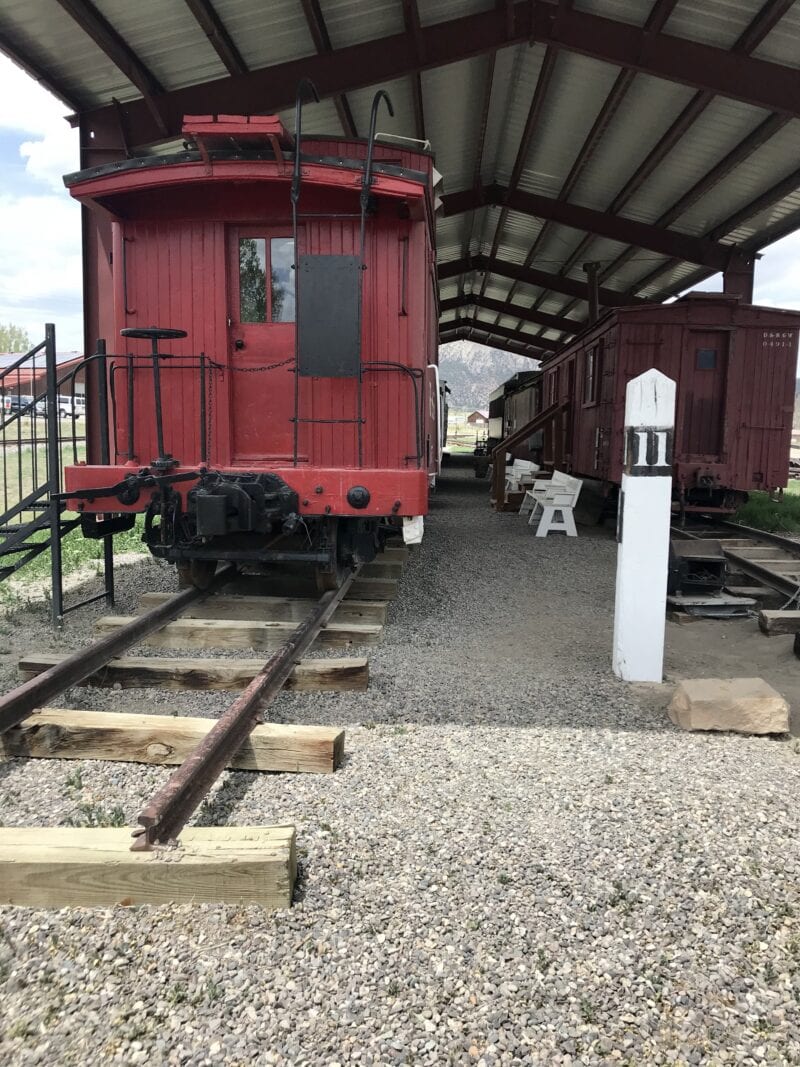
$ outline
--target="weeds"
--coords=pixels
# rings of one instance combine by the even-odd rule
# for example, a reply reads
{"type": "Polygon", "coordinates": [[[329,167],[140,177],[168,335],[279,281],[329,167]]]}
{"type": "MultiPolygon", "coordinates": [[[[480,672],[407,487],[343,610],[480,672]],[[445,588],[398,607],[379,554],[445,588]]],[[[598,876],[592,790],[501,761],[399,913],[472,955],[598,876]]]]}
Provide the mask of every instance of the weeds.
{"type": "Polygon", "coordinates": [[[66,776],[64,784],[67,790],[79,791],[83,789],[84,785],[82,774],[82,770],[79,766],[66,776]]]}
{"type": "Polygon", "coordinates": [[[6,1032],[6,1036],[12,1039],[33,1037],[36,1032],[35,1028],[32,1022],[26,1019],[20,1019],[10,1025],[6,1032]]]}
{"type": "Polygon", "coordinates": [[[118,804],[109,810],[98,804],[91,802],[83,802],[78,807],[78,814],[67,819],[65,824],[74,827],[123,827],[127,825],[127,820],[123,810],[118,804]]]}
{"type": "Polygon", "coordinates": [[[734,520],[743,524],[770,532],[800,532],[800,481],[790,481],[781,499],[771,499],[767,492],[751,492],[747,501],[735,514],[734,520]]]}
{"type": "Polygon", "coordinates": [[[582,1021],[586,1024],[594,1024],[597,1018],[595,1008],[586,997],[582,997],[580,1001],[580,1013],[582,1021]]]}

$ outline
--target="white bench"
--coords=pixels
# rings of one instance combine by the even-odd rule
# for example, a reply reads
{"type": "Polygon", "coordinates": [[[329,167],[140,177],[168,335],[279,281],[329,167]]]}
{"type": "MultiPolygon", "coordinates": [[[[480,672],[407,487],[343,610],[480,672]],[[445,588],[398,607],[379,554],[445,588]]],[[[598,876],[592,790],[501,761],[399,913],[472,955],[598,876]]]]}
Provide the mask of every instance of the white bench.
{"type": "Polygon", "coordinates": [[[550,480],[541,480],[525,493],[520,509],[520,515],[529,512],[528,525],[533,525],[540,508],[541,512],[536,531],[536,537],[546,537],[549,532],[565,532],[567,536],[578,537],[573,512],[582,488],[582,481],[562,472],[554,471],[550,480]],[[561,519],[555,518],[558,513],[561,519]]]}
{"type": "Polygon", "coordinates": [[[506,475],[505,486],[506,492],[517,492],[521,490],[522,486],[521,482],[528,482],[533,480],[540,467],[532,461],[514,459],[510,466],[506,468],[506,475]]]}

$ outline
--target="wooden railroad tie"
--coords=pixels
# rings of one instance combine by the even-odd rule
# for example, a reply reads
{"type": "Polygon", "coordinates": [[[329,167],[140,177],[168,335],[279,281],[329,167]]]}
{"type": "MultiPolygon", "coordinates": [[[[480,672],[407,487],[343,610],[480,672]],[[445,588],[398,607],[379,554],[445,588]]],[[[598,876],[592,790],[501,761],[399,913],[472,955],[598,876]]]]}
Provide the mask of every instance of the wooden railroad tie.
{"type": "MultiPolygon", "coordinates": [[[[0,737],[0,753],[8,757],[106,760],[166,765],[179,765],[212,728],[216,719],[42,708],[0,737]]],[[[343,759],[345,735],[343,729],[334,727],[265,723],[255,727],[229,766],[233,769],[264,772],[333,773],[343,759]]]]}
{"type": "MultiPolygon", "coordinates": [[[[141,642],[152,647],[183,649],[210,648],[276,650],[296,631],[296,624],[291,622],[266,622],[254,620],[198,619],[181,617],[150,634],[141,642]]],[[[342,648],[375,644],[380,641],[383,627],[372,623],[341,623],[333,621],[320,631],[312,647],[342,648]]],[[[95,623],[95,632],[104,635],[130,623],[133,616],[105,616],[95,623]]]]}
{"type": "Polygon", "coordinates": [[[796,634],[800,633],[800,611],[792,610],[761,610],[758,615],[759,629],[768,636],[777,635],[796,634]]]}
{"type": "MultiPolygon", "coordinates": [[[[173,658],[119,657],[111,661],[85,681],[85,685],[110,688],[116,685],[123,689],[136,688],[161,688],[171,690],[227,691],[244,689],[263,666],[263,659],[173,658]]],[[[296,666],[285,687],[294,691],[363,690],[368,688],[369,671],[367,658],[337,658],[333,659],[303,659],[296,666]]],[[[30,653],[20,658],[18,668],[24,680],[34,677],[64,659],[67,655],[30,653]]]]}
{"type": "Polygon", "coordinates": [[[296,876],[295,830],[293,826],[189,827],[182,831],[178,849],[158,849],[148,852],[130,852],[130,828],[0,827],[0,903],[37,907],[99,906],[182,903],[230,903],[253,902],[269,908],[289,908],[296,876]]]}
{"type": "MultiPolygon", "coordinates": [[[[274,622],[302,622],[315,605],[312,599],[250,595],[225,595],[217,594],[204,601],[193,604],[183,611],[181,617],[269,621],[274,622]]],[[[384,600],[352,600],[343,600],[337,609],[333,619],[338,623],[362,623],[382,625],[386,622],[388,602],[384,600]]],[[[139,597],[139,607],[143,610],[148,610],[167,601],[173,594],[161,592],[146,592],[139,597]]]]}

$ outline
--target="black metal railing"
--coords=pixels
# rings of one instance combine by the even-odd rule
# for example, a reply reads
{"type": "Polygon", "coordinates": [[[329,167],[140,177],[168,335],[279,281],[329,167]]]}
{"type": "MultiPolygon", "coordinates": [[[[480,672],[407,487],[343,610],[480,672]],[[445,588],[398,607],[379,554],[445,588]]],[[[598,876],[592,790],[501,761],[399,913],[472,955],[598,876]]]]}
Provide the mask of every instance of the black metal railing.
{"type": "MultiPolygon", "coordinates": [[[[6,579],[43,553],[50,551],[53,623],[60,625],[66,613],[103,597],[113,604],[113,552],[109,537],[104,546],[104,592],[66,608],[64,603],[61,540],[80,524],[80,517],[65,512],[61,491],[66,450],[74,464],[84,458],[86,446],[85,413],[79,415],[79,403],[87,397],[76,388],[80,382],[87,383],[86,366],[103,358],[100,353],[80,361],[59,378],[56,357],[55,326],[47,323],[44,340],[0,371],[0,476],[2,480],[0,528],[0,580],[6,579]],[[63,432],[64,419],[69,418],[69,431],[63,432]],[[79,432],[78,418],[83,422],[83,432],[79,432]]],[[[103,420],[101,404],[100,432],[108,455],[107,418],[103,420]]],[[[105,374],[101,373],[100,396],[105,394],[105,374]]]]}
{"type": "MultiPolygon", "coordinates": [[[[138,459],[146,466],[149,458],[137,452],[137,380],[151,410],[154,402],[153,377],[153,356],[121,355],[108,355],[111,404],[111,435],[114,453],[125,460],[138,459]],[[124,404],[125,413],[123,434],[118,433],[118,410],[124,404]]],[[[199,356],[171,356],[163,352],[157,359],[161,376],[176,371],[190,372],[197,377],[197,442],[199,462],[205,466],[211,463],[215,412],[220,403],[225,376],[240,373],[249,374],[284,369],[294,372],[290,359],[261,366],[240,368],[215,361],[202,352],[199,356]]],[[[400,375],[407,380],[411,392],[414,416],[414,452],[403,457],[404,461],[422,467],[425,448],[423,437],[424,371],[396,361],[363,361],[357,380],[357,416],[353,418],[288,418],[292,424],[355,424],[357,436],[357,467],[363,467],[363,431],[368,421],[363,410],[362,390],[364,375],[381,372],[400,375]]],[[[179,457],[184,463],[191,465],[198,461],[194,455],[179,457]]],[[[187,420],[185,401],[181,413],[182,427],[187,420]]],[[[165,427],[165,446],[168,451],[172,447],[165,427]]],[[[157,442],[150,441],[154,449],[157,442]]]]}

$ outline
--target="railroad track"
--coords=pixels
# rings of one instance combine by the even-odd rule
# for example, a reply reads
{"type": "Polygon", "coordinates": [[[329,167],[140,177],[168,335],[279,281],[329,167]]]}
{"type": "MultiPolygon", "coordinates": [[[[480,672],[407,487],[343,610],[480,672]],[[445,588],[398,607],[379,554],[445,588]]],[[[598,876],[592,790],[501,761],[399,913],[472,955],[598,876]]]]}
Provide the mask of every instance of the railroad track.
{"type": "MultiPolygon", "coordinates": [[[[25,681],[0,699],[0,750],[7,756],[111,759],[176,765],[167,782],[142,806],[127,850],[140,856],[173,846],[221,773],[228,767],[260,770],[335,771],[344,753],[344,732],[337,728],[264,724],[264,710],[282,689],[365,689],[369,680],[367,659],[303,658],[312,646],[345,648],[375,643],[381,638],[387,607],[408,552],[405,548],[388,550],[383,559],[351,573],[340,587],[314,600],[227,592],[226,588],[236,576],[235,567],[219,571],[208,590],[186,589],[176,594],[146,593],[140,597],[140,615],[104,617],[96,625],[98,640],[88,647],[64,656],[31,653],[18,663],[25,681]],[[239,692],[218,720],[78,711],[48,707],[50,702],[72,686],[82,685],[232,690],[239,692]],[[156,648],[178,649],[249,648],[272,653],[265,659],[175,659],[123,655],[142,641],[156,648]]],[[[62,903],[107,902],[77,891],[65,901],[43,867],[55,846],[54,833],[66,838],[79,833],[82,842],[96,840],[96,831],[31,828],[27,831],[10,831],[10,846],[0,829],[0,884],[15,886],[14,864],[35,873],[22,879],[35,900],[62,903]],[[36,868],[37,841],[43,841],[42,870],[36,868]]],[[[295,867],[293,829],[282,837],[286,862],[277,864],[278,880],[290,900],[295,867]]],[[[108,863],[120,865],[119,831],[108,863]]],[[[9,899],[0,891],[0,901],[26,903],[31,899],[9,899]]],[[[174,880],[167,879],[165,893],[175,892],[174,880]]],[[[151,876],[145,899],[153,899],[151,876]]],[[[189,891],[196,898],[196,888],[190,880],[189,891]]]]}
{"type": "MultiPolygon", "coordinates": [[[[731,522],[718,521],[706,526],[672,527],[672,537],[695,539],[712,538],[720,541],[725,556],[735,568],[764,587],[771,589],[788,598],[794,599],[800,595],[800,543],[780,535],[759,530],[731,522]]],[[[760,592],[759,588],[733,586],[743,595],[756,595],[760,592]]]]}

